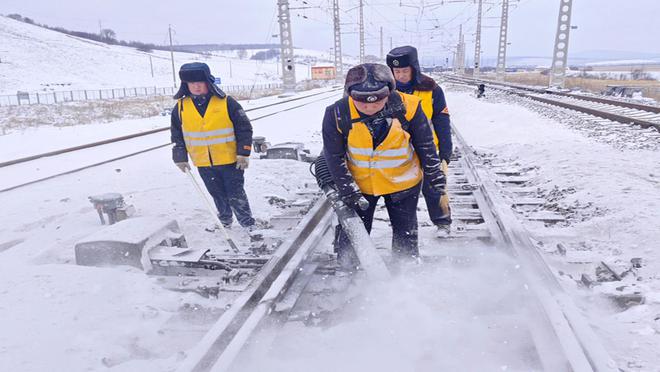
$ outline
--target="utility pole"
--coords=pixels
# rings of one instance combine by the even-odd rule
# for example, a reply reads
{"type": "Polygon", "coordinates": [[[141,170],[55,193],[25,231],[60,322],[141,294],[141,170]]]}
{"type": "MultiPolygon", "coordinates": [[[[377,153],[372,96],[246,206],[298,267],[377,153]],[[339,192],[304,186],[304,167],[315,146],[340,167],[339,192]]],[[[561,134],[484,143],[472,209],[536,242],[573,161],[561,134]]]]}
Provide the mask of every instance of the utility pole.
{"type": "Polygon", "coordinates": [[[381,25],[380,30],[380,58],[381,60],[384,59],[383,41],[383,28],[381,25]]]}
{"type": "Polygon", "coordinates": [[[478,76],[480,72],[481,38],[481,31],[482,9],[482,0],[478,0],[478,7],[477,24],[475,45],[474,68],[473,72],[473,76],[478,76]]]}
{"type": "Polygon", "coordinates": [[[343,68],[342,57],[341,40],[340,21],[339,0],[333,0],[333,12],[334,34],[334,56],[335,78],[336,83],[339,84],[343,82],[343,68]]]}
{"type": "Polygon", "coordinates": [[[564,88],[567,60],[567,55],[571,25],[572,0],[560,0],[560,6],[554,49],[552,66],[550,74],[549,87],[564,88]]]}
{"type": "Polygon", "coordinates": [[[289,6],[289,0],[278,0],[278,14],[280,34],[280,46],[282,69],[282,76],[283,86],[285,93],[291,93],[295,91],[296,83],[295,68],[293,48],[289,6]]]}
{"type": "Polygon", "coordinates": [[[168,28],[169,34],[170,50],[173,80],[173,85],[175,90],[177,88],[177,84],[175,68],[173,51],[172,34],[172,28],[170,24],[168,28]]]}
{"type": "Polygon", "coordinates": [[[461,75],[465,74],[465,49],[464,36],[462,32],[462,23],[459,27],[459,41],[457,47],[457,56],[456,54],[457,61],[457,73],[461,75]]]}
{"type": "Polygon", "coordinates": [[[359,50],[359,60],[360,64],[364,63],[365,61],[365,55],[364,32],[364,28],[363,5],[363,0],[359,0],[359,43],[360,41],[359,50]]]}
{"type": "Polygon", "coordinates": [[[502,0],[502,10],[500,32],[498,52],[496,72],[496,80],[500,81],[504,81],[506,64],[507,33],[508,27],[508,14],[509,0],[502,0]]]}
{"type": "Polygon", "coordinates": [[[152,79],[154,76],[153,65],[152,58],[152,57],[153,56],[149,55],[149,58],[150,66],[152,79]]]}

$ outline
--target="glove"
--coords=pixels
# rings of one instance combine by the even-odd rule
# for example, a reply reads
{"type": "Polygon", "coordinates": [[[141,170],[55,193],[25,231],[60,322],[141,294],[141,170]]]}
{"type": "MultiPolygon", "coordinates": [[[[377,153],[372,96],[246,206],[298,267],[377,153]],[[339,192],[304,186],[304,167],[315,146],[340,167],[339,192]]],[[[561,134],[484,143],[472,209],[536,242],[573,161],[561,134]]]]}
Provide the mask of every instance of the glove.
{"type": "Polygon", "coordinates": [[[236,169],[243,170],[247,169],[249,164],[249,157],[247,156],[243,156],[239,155],[237,156],[236,169]]]}
{"type": "Polygon", "coordinates": [[[181,171],[185,173],[191,169],[188,163],[189,162],[175,162],[175,164],[181,171]]]}
{"type": "Polygon", "coordinates": [[[341,197],[342,200],[347,206],[364,211],[369,208],[369,203],[367,199],[359,192],[355,192],[341,197]]]}

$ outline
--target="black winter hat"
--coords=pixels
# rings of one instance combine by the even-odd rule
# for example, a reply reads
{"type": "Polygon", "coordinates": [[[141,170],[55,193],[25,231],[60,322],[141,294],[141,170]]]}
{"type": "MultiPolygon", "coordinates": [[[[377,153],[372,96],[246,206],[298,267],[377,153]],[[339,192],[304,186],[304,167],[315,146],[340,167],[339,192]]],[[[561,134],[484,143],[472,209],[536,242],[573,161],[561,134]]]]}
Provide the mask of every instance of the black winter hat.
{"type": "Polygon", "coordinates": [[[381,64],[365,63],[356,66],[352,68],[347,72],[344,90],[346,95],[351,97],[356,101],[372,103],[389,96],[395,89],[396,83],[391,71],[387,66],[381,64]]]}
{"type": "Polygon", "coordinates": [[[386,56],[386,63],[391,69],[395,68],[412,67],[413,71],[413,82],[417,84],[421,83],[421,72],[418,57],[418,53],[416,48],[412,46],[403,46],[392,49],[386,56]]]}
{"type": "Polygon", "coordinates": [[[181,81],[181,85],[178,91],[174,96],[175,100],[186,96],[190,96],[190,92],[187,85],[188,82],[206,82],[209,88],[209,91],[221,98],[227,97],[226,95],[220,88],[215,85],[215,77],[211,74],[209,66],[207,64],[199,62],[194,62],[188,63],[182,65],[179,71],[179,76],[181,81]]]}

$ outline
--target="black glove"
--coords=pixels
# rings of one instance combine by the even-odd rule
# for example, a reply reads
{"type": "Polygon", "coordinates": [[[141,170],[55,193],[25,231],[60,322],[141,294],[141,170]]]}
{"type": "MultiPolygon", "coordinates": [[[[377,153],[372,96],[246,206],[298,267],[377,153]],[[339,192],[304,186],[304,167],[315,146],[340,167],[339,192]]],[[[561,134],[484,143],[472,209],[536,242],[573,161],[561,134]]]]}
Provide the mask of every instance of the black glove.
{"type": "Polygon", "coordinates": [[[369,207],[369,203],[367,199],[359,192],[355,192],[341,197],[342,201],[348,206],[352,208],[359,209],[363,211],[367,210],[369,207]]]}

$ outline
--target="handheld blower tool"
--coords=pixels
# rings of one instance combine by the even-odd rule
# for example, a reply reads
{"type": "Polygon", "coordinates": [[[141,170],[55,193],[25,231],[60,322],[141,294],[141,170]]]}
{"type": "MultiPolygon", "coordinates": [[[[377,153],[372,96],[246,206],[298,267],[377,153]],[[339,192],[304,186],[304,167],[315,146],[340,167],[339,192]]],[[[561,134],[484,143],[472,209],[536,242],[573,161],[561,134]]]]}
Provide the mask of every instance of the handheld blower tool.
{"type": "MultiPolygon", "coordinates": [[[[445,193],[441,196],[440,202],[440,206],[442,213],[442,217],[447,219],[450,215],[449,201],[449,197],[447,191],[447,187],[446,183],[444,189],[445,193]]],[[[444,172],[445,178],[448,176],[448,165],[446,161],[442,159],[441,167],[443,174],[444,172]]]]}
{"type": "Polygon", "coordinates": [[[239,254],[240,250],[228,234],[218,216],[214,206],[208,198],[191,172],[190,169],[186,169],[185,172],[189,177],[196,190],[200,196],[204,201],[208,211],[214,218],[216,222],[223,234],[227,242],[233,250],[235,252],[239,254]]]}
{"type": "Polygon", "coordinates": [[[321,154],[313,164],[314,168],[314,175],[320,188],[322,189],[326,197],[330,202],[335,212],[342,227],[350,241],[351,245],[359,260],[361,268],[365,271],[370,278],[378,280],[384,280],[390,278],[391,276],[368,233],[362,221],[353,208],[349,207],[340,197],[335,184],[330,174],[324,157],[321,154]]]}

